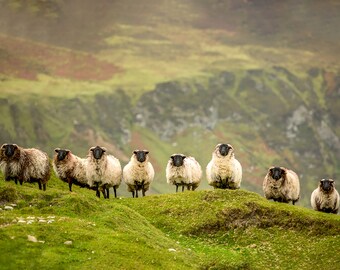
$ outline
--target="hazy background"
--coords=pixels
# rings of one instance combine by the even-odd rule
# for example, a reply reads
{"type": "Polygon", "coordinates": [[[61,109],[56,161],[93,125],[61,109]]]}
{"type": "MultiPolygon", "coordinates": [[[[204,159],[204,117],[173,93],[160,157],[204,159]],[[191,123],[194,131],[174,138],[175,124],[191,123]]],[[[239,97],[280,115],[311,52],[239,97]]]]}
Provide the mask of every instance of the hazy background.
{"type": "MultiPolygon", "coordinates": [[[[244,174],[242,187],[262,194],[262,180],[269,166],[276,165],[291,168],[299,174],[302,188],[301,205],[308,206],[310,194],[320,178],[340,179],[340,133],[340,78],[339,74],[340,52],[340,1],[200,0],[146,0],[142,1],[40,0],[1,0],[0,5],[0,143],[13,142],[25,147],[39,147],[52,157],[55,147],[69,148],[78,156],[85,156],[89,147],[96,145],[105,146],[126,165],[133,149],[149,149],[151,160],[156,170],[156,177],[150,193],[169,193],[175,191],[165,183],[165,167],[170,155],[179,152],[196,157],[204,170],[216,143],[231,143],[243,168],[244,174]]],[[[200,189],[209,189],[204,175],[200,189]]],[[[123,185],[117,194],[127,194],[123,185]]]]}

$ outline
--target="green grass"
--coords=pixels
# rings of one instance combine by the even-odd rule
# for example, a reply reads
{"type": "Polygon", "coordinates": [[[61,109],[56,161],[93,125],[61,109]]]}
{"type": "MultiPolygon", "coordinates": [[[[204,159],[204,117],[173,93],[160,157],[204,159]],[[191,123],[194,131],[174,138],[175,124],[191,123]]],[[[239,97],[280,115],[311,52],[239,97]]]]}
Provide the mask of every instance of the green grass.
{"type": "Polygon", "coordinates": [[[53,176],[49,183],[46,192],[39,191],[37,186],[28,184],[18,186],[11,182],[0,181],[0,207],[14,203],[18,204],[12,211],[1,211],[0,222],[0,261],[2,269],[31,268],[54,269],[100,269],[104,268],[125,269],[307,269],[337,269],[340,264],[338,255],[340,251],[340,219],[338,215],[319,213],[305,208],[277,203],[267,201],[257,194],[243,190],[205,190],[172,194],[154,195],[136,199],[122,197],[108,200],[96,198],[94,192],[76,187],[72,193],[68,192],[67,185],[53,176]],[[35,222],[31,224],[17,223],[18,219],[26,221],[35,216],[35,222]],[[27,240],[28,235],[35,236],[39,242],[35,243],[27,240]],[[37,219],[55,220],[51,223],[40,223],[37,219]],[[72,241],[71,246],[63,243],[67,241],[72,241]]]}

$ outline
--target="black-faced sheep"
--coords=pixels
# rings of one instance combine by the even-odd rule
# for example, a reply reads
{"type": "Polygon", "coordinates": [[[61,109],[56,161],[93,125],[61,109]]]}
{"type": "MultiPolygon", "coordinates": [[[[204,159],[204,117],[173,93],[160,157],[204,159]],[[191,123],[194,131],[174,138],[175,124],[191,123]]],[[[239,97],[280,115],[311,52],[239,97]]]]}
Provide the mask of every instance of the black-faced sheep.
{"type": "Polygon", "coordinates": [[[14,179],[15,183],[19,182],[22,185],[23,182],[38,182],[40,190],[46,190],[46,184],[50,177],[50,164],[48,156],[46,153],[34,148],[26,149],[22,148],[15,144],[2,144],[0,151],[0,167],[7,181],[14,179]]]}
{"type": "Polygon", "coordinates": [[[87,181],[85,167],[86,159],[83,159],[75,155],[68,149],[64,149],[56,148],[55,153],[53,160],[53,168],[57,176],[63,181],[69,183],[69,189],[72,193],[72,183],[81,187],[89,187],[87,181]]]}
{"type": "Polygon", "coordinates": [[[92,187],[94,186],[97,187],[97,196],[100,197],[100,191],[102,192],[105,198],[109,198],[109,188],[113,187],[115,198],[117,197],[116,189],[120,186],[122,177],[122,170],[121,165],[118,159],[113,156],[106,153],[107,151],[105,147],[96,146],[89,149],[86,166],[86,177],[88,181],[89,186],[92,187]]]}
{"type": "Polygon", "coordinates": [[[231,144],[217,144],[213,153],[212,154],[212,159],[208,164],[206,168],[206,174],[209,185],[213,186],[214,188],[229,189],[236,189],[240,188],[242,177],[242,167],[239,161],[235,158],[234,149],[231,144]]]}
{"type": "Polygon", "coordinates": [[[170,158],[167,164],[166,171],[167,184],[172,184],[176,186],[176,193],[178,190],[178,186],[182,186],[182,192],[186,186],[188,190],[195,190],[199,185],[201,181],[202,174],[202,170],[200,164],[196,161],[194,157],[188,156],[181,154],[173,154],[170,158]]]}
{"type": "Polygon", "coordinates": [[[154,169],[152,165],[149,161],[149,151],[145,150],[135,150],[128,164],[124,166],[123,173],[123,179],[125,183],[126,183],[128,187],[128,191],[131,192],[133,197],[138,197],[138,191],[142,189],[142,195],[145,196],[145,192],[148,190],[150,185],[153,180],[154,176],[154,169]]]}
{"type": "Polygon", "coordinates": [[[321,179],[318,187],[312,192],[311,197],[311,204],[313,209],[317,211],[320,211],[328,213],[332,213],[336,214],[338,213],[340,200],[338,191],[335,189],[334,180],[330,179],[321,179]]]}
{"type": "Polygon", "coordinates": [[[283,167],[270,167],[264,179],[263,184],[263,188],[264,194],[267,199],[272,199],[275,201],[289,203],[291,200],[293,205],[299,200],[300,192],[300,186],[299,179],[296,173],[293,171],[283,167]]]}

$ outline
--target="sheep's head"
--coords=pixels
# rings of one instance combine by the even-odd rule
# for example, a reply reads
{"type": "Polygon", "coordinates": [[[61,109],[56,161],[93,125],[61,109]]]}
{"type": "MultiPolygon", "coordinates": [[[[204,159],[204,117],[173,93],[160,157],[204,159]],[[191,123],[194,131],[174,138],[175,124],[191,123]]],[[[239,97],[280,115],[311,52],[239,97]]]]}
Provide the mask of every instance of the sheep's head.
{"type": "Polygon", "coordinates": [[[1,148],[2,152],[4,153],[7,158],[11,158],[15,153],[15,151],[18,149],[18,145],[14,144],[3,144],[1,148]]]}
{"type": "Polygon", "coordinates": [[[277,181],[284,177],[286,174],[286,170],[284,168],[280,167],[272,167],[269,169],[269,173],[270,177],[277,181]]]}
{"type": "Polygon", "coordinates": [[[146,161],[148,153],[150,152],[146,150],[134,150],[133,153],[135,156],[137,160],[138,161],[142,163],[142,162],[146,161]]]}
{"type": "Polygon", "coordinates": [[[101,158],[106,151],[107,151],[105,147],[95,146],[97,147],[91,147],[90,150],[91,151],[94,158],[98,160],[98,159],[102,159],[101,158]]]}
{"type": "Polygon", "coordinates": [[[179,167],[183,165],[184,161],[184,160],[186,157],[185,155],[179,154],[175,154],[171,156],[172,163],[174,166],[179,167]]]}
{"type": "Polygon", "coordinates": [[[233,148],[230,144],[219,144],[215,147],[215,151],[217,155],[222,156],[223,156],[223,157],[228,155],[229,153],[232,154],[234,149],[233,148]]]}
{"type": "Polygon", "coordinates": [[[328,192],[329,192],[334,189],[334,180],[330,179],[323,179],[321,180],[320,181],[320,188],[325,191],[328,192]]]}
{"type": "Polygon", "coordinates": [[[58,161],[60,161],[64,160],[71,151],[67,149],[63,149],[57,148],[54,151],[56,152],[56,156],[58,161]]]}

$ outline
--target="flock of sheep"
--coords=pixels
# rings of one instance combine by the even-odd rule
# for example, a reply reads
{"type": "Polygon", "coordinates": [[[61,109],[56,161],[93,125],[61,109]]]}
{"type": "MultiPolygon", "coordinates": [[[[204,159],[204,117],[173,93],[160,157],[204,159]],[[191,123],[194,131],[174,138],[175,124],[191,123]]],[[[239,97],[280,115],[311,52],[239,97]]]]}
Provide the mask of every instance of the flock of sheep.
{"type": "MultiPolygon", "coordinates": [[[[155,173],[152,165],[149,161],[149,150],[135,150],[126,166],[122,169],[120,161],[108,153],[104,147],[97,146],[90,148],[86,158],[80,158],[67,149],[56,148],[53,160],[53,168],[57,176],[63,181],[68,183],[70,192],[73,184],[95,190],[98,198],[102,192],[104,198],[109,198],[109,189],[113,188],[115,197],[117,197],[116,191],[123,179],[133,197],[138,197],[138,190],[144,196],[153,180],[155,173]]],[[[38,182],[40,189],[46,190],[46,184],[50,177],[50,162],[47,154],[35,148],[26,149],[14,144],[2,144],[0,151],[0,168],[5,177],[6,181],[14,180],[16,184],[26,182],[38,182]]],[[[215,188],[224,189],[240,189],[242,177],[242,167],[239,161],[235,158],[234,149],[231,144],[217,144],[212,154],[212,158],[206,168],[206,175],[208,183],[215,188]]],[[[300,192],[300,186],[299,179],[296,173],[284,167],[270,167],[264,179],[263,184],[264,197],[275,201],[295,204],[299,200],[300,192]]],[[[200,184],[202,177],[202,168],[195,158],[181,154],[173,154],[168,161],[166,168],[166,175],[167,183],[176,186],[176,193],[179,189],[195,190],[200,184]]],[[[311,205],[314,210],[330,213],[338,213],[340,200],[339,195],[332,179],[321,179],[317,188],[311,193],[311,205]]]]}

